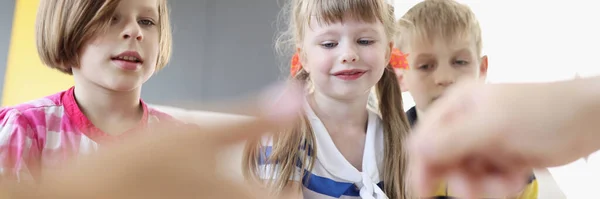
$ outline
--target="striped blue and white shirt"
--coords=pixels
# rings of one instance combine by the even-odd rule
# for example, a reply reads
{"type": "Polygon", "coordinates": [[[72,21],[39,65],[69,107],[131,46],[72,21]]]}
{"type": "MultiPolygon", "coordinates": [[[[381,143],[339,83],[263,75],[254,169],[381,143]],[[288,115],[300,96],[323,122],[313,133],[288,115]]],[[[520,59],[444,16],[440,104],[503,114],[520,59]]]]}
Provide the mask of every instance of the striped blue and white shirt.
{"type": "MultiPolygon", "coordinates": [[[[317,148],[318,148],[312,171],[304,173],[304,176],[299,164],[296,168],[296,174],[291,180],[299,182],[303,184],[303,194],[305,199],[330,199],[334,198],[351,199],[388,199],[383,191],[382,172],[383,168],[384,150],[383,128],[381,118],[374,112],[369,110],[368,122],[363,155],[362,172],[358,170],[348,162],[335,145],[321,120],[316,115],[310,107],[306,105],[305,111],[315,135],[317,148]]],[[[276,178],[276,175],[271,177],[271,168],[276,165],[264,164],[263,160],[260,168],[261,178],[266,179],[276,178]]],[[[267,146],[266,151],[266,156],[270,155],[271,142],[266,142],[267,146]]]]}

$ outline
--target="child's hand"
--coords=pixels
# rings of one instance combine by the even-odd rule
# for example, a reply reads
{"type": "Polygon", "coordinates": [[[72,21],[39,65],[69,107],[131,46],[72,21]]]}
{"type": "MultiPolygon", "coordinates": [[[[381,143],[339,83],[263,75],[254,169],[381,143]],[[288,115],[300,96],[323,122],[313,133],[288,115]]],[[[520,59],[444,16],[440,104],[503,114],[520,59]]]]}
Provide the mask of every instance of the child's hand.
{"type": "Polygon", "coordinates": [[[593,111],[585,110],[586,106],[580,105],[587,101],[576,83],[568,82],[541,84],[485,85],[472,82],[464,82],[455,86],[441,99],[428,110],[426,116],[421,118],[410,140],[411,155],[414,159],[410,168],[416,172],[414,178],[419,191],[427,192],[431,186],[441,178],[449,177],[450,183],[454,180],[460,181],[453,184],[466,196],[479,196],[482,192],[501,194],[513,194],[523,188],[526,176],[535,168],[548,167],[565,164],[575,160],[594,151],[589,141],[597,137],[590,134],[594,126],[598,127],[598,121],[592,123],[593,111]]]}
{"type": "Polygon", "coordinates": [[[301,101],[304,97],[295,89],[281,97],[278,103],[267,109],[262,109],[254,113],[255,117],[230,123],[210,124],[197,126],[193,125],[177,125],[169,123],[161,124],[152,129],[153,137],[147,133],[119,144],[104,148],[97,155],[78,160],[76,165],[65,171],[44,176],[39,192],[23,193],[24,198],[70,199],[89,198],[133,199],[164,198],[269,198],[256,185],[232,180],[218,171],[217,157],[220,151],[233,144],[238,144],[247,139],[256,138],[267,132],[276,132],[278,128],[287,126],[296,120],[297,113],[301,110],[301,101]]]}

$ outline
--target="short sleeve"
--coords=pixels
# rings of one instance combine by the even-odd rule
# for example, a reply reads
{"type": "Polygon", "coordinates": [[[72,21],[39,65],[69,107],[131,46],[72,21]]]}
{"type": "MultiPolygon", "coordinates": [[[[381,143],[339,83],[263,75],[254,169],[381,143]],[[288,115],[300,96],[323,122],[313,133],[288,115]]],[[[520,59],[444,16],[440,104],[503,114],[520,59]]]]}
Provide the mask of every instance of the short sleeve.
{"type": "MultiPolygon", "coordinates": [[[[272,146],[272,141],[268,138],[263,139],[263,145],[259,150],[260,154],[258,162],[259,163],[258,172],[260,179],[265,180],[274,180],[278,178],[279,174],[275,172],[281,168],[281,165],[277,163],[277,160],[269,160],[270,155],[271,157],[273,147],[272,146]]],[[[297,164],[295,165],[293,173],[288,180],[293,181],[301,182],[303,175],[303,171],[300,156],[297,155],[295,158],[298,158],[297,164]]]]}
{"type": "Polygon", "coordinates": [[[533,175],[529,178],[528,183],[521,193],[519,194],[518,199],[537,199],[538,197],[538,183],[536,178],[535,175],[533,175]]]}
{"type": "Polygon", "coordinates": [[[27,119],[17,110],[13,109],[2,109],[0,112],[0,183],[6,180],[19,182],[32,181],[33,177],[30,169],[39,165],[39,155],[41,151],[36,147],[31,146],[37,146],[37,142],[34,135],[33,130],[27,119]]]}
{"type": "MultiPolygon", "coordinates": [[[[524,199],[538,199],[538,184],[534,174],[533,174],[525,180],[529,181],[526,186],[517,193],[513,194],[507,198],[524,199]]],[[[448,182],[443,182],[445,183],[440,183],[433,195],[426,196],[428,197],[438,198],[456,198],[455,190],[452,189],[448,182]]],[[[485,198],[498,198],[500,197],[487,194],[485,198]]]]}

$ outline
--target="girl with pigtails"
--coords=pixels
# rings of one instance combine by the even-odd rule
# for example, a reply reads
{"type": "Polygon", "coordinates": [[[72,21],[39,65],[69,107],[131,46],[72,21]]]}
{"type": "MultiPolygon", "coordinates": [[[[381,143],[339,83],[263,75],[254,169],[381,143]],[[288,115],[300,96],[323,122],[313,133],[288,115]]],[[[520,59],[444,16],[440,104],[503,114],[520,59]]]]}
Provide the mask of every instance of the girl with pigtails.
{"type": "Polygon", "coordinates": [[[289,6],[289,28],[279,40],[278,45],[287,44],[295,49],[296,53],[292,62],[291,80],[300,82],[306,89],[302,119],[292,128],[269,137],[248,142],[243,161],[244,174],[248,179],[260,181],[282,198],[323,198],[406,199],[412,197],[405,178],[408,158],[402,142],[408,137],[409,125],[403,110],[401,92],[393,66],[403,65],[398,61],[402,55],[393,49],[393,38],[396,31],[392,6],[382,0],[325,0],[321,1],[305,0],[291,0],[289,6]],[[376,91],[377,110],[366,107],[374,87],[376,91]]]}

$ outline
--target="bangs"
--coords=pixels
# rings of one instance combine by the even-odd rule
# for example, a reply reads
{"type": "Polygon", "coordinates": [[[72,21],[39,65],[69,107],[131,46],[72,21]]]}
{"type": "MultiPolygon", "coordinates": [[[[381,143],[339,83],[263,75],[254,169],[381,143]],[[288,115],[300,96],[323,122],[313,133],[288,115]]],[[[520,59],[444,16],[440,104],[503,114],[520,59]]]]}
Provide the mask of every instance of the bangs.
{"type": "Polygon", "coordinates": [[[105,33],[107,30],[116,9],[120,2],[120,0],[106,0],[102,1],[96,1],[97,7],[95,10],[95,13],[85,29],[90,30],[87,36],[88,40],[92,35],[99,33],[105,33]]]}
{"type": "Polygon", "coordinates": [[[314,17],[319,25],[328,25],[333,23],[342,22],[344,19],[361,21],[371,23],[378,21],[384,22],[383,16],[385,16],[384,6],[380,0],[314,0],[312,1],[303,1],[311,3],[307,3],[302,7],[305,7],[304,13],[309,13],[306,22],[310,23],[313,17],[314,17]]]}
{"type": "Polygon", "coordinates": [[[477,51],[481,52],[481,33],[480,26],[475,16],[467,6],[450,1],[424,1],[409,10],[399,21],[399,42],[396,43],[403,48],[413,42],[433,42],[437,39],[441,39],[449,44],[455,44],[455,42],[468,41],[473,41],[477,47],[477,51]]]}
{"type": "Polygon", "coordinates": [[[478,24],[459,24],[455,23],[451,25],[442,21],[436,22],[431,21],[426,23],[416,23],[408,25],[402,25],[400,29],[399,34],[396,38],[395,44],[401,51],[405,51],[414,45],[421,45],[419,44],[431,45],[435,42],[443,41],[448,45],[453,45],[462,44],[461,42],[469,41],[474,44],[479,57],[481,53],[482,43],[478,24]]]}
{"type": "Polygon", "coordinates": [[[410,31],[411,37],[413,41],[422,42],[431,42],[440,41],[436,39],[440,39],[446,42],[446,44],[451,45],[457,44],[457,42],[468,41],[472,41],[475,39],[471,33],[471,27],[465,27],[459,28],[452,26],[429,26],[425,27],[418,27],[410,31]]]}

